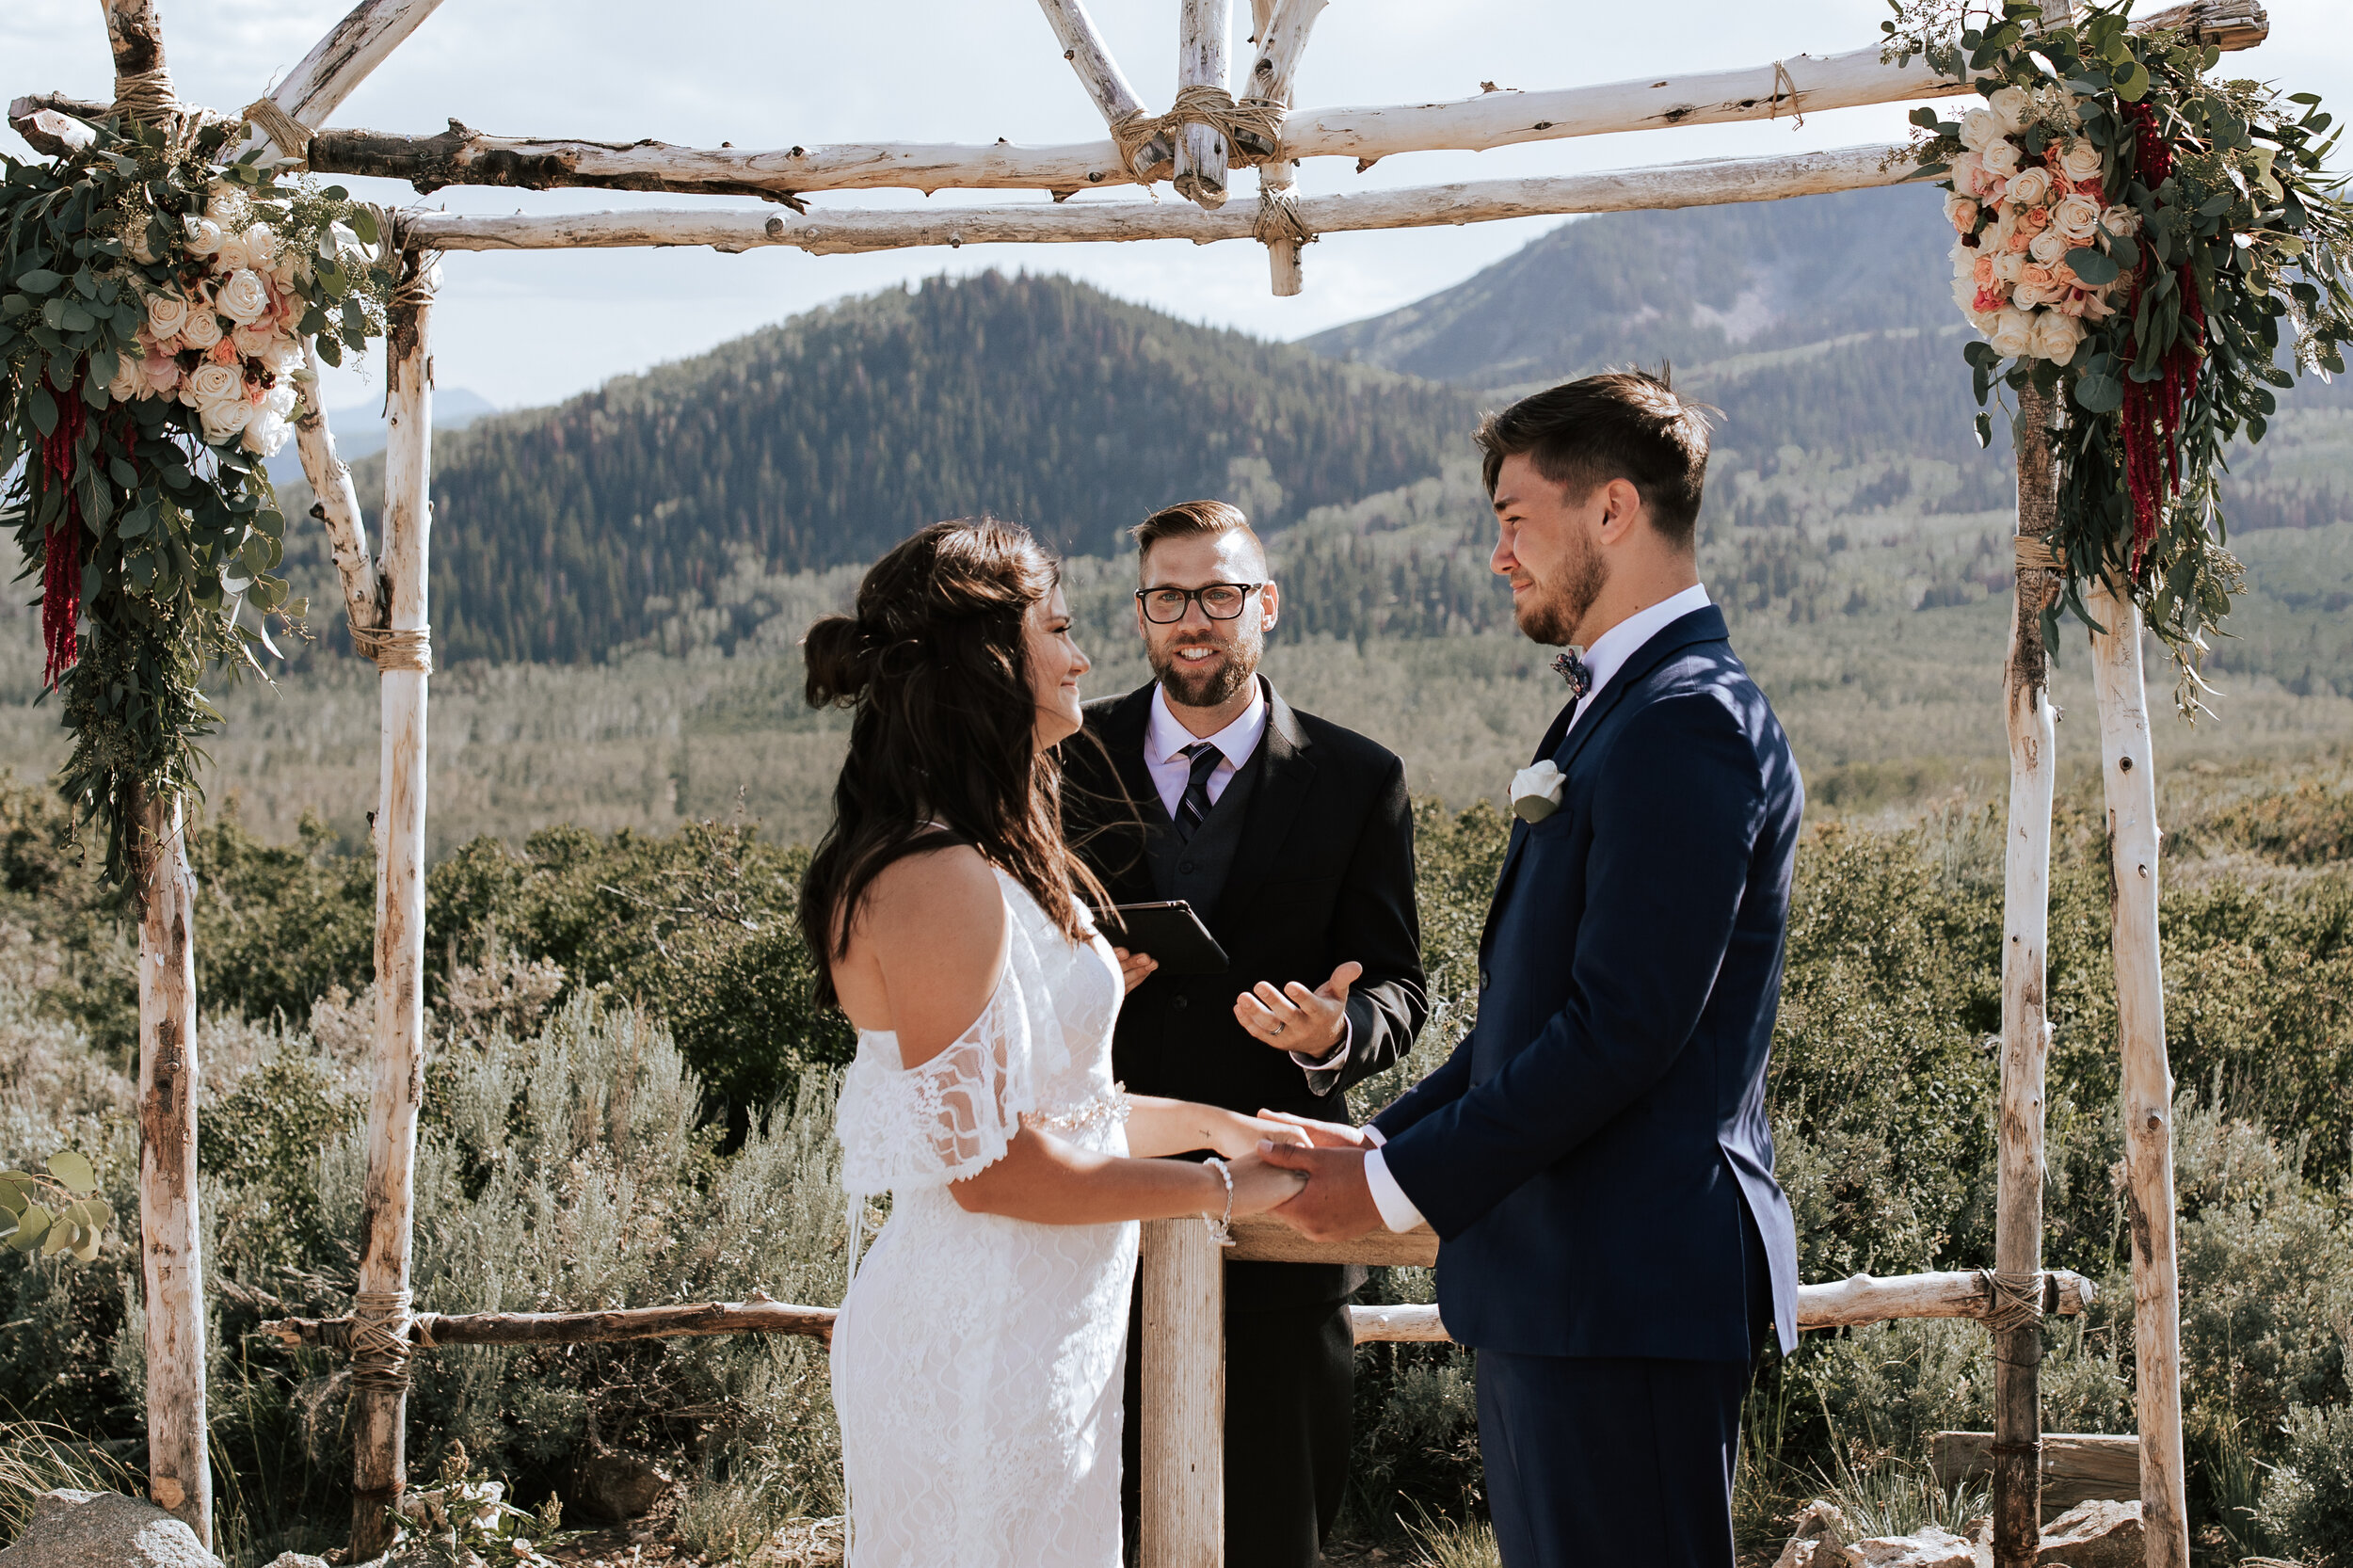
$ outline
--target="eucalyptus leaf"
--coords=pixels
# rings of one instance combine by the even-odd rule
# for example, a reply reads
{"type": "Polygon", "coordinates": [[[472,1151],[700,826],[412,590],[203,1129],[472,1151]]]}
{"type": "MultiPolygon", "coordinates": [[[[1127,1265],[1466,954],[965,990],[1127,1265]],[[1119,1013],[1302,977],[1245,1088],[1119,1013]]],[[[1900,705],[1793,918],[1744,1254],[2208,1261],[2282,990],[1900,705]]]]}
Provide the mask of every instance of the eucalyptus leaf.
{"type": "Polygon", "coordinates": [[[2106,285],[2121,276],[2121,269],[2116,260],[2099,249],[2086,247],[2070,249],[2065,256],[2065,264],[2086,284],[2095,288],[2106,285]]]}
{"type": "Polygon", "coordinates": [[[52,1156],[47,1163],[50,1174],[77,1197],[85,1197],[97,1190],[98,1180],[93,1168],[86,1157],[76,1151],[65,1150],[52,1156]]]}

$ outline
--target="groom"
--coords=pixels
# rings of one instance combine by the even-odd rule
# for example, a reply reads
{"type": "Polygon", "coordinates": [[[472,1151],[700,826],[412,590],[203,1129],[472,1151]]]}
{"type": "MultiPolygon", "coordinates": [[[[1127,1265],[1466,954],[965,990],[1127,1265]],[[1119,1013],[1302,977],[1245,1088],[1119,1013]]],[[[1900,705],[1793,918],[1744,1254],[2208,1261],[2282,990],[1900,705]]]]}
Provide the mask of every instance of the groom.
{"type": "Polygon", "coordinates": [[[1629,372],[1593,376],[1530,396],[1483,422],[1477,437],[1500,535],[1492,568],[1510,579],[1518,628],[1540,644],[1582,646],[1558,662],[1571,692],[1515,789],[1515,822],[1480,948],[1478,1021],[1449,1061],[1362,1129],[1315,1123],[1312,1149],[1261,1147],[1311,1182],[1279,1212],[1312,1238],[1337,1240],[1429,1222],[1439,1235],[1438,1304],[1451,1337],[1476,1347],[1481,1451],[1506,1568],[1573,1568],[1601,1562],[1732,1568],[1730,1498],[1743,1397],[1767,1323],[1795,1345],[1796,1267],[1792,1214],[1775,1180],[1764,1096],[1802,792],[1787,741],[1698,580],[1693,540],[1707,453],[1706,424],[1661,377],[1629,372]]]}

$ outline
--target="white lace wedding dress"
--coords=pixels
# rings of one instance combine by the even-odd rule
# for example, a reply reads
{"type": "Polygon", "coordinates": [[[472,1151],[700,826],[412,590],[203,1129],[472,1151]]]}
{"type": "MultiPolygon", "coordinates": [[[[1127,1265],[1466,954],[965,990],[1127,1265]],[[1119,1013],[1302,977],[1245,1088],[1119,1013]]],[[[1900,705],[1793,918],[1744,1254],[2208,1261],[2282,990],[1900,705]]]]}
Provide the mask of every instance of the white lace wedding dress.
{"type": "Polygon", "coordinates": [[[837,1115],[852,1202],[888,1190],[891,1215],[857,1270],[835,1326],[830,1361],[850,1503],[851,1568],[1119,1568],[1121,1376],[1138,1230],[1134,1223],[1056,1227],[962,1210],[947,1187],[999,1159],[1023,1120],[1086,1149],[1126,1154],[1125,1106],[1111,1076],[1112,1032],[1123,989],[1114,956],[1098,934],[1081,945],[1062,936],[1022,887],[998,871],[1011,926],[1008,960],[992,1001],[962,1038],[932,1060],[907,1071],[890,1032],[861,1032],[837,1115]]]}

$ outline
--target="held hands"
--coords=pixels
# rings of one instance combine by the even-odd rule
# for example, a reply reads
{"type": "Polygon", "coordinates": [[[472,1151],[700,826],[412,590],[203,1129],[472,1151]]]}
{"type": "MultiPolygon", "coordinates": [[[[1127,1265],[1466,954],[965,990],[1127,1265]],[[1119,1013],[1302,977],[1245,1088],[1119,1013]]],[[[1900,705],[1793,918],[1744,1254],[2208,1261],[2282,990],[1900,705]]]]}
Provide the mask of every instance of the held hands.
{"type": "Polygon", "coordinates": [[[1351,987],[1364,973],[1363,966],[1353,960],[1341,963],[1322,985],[1312,991],[1299,982],[1289,982],[1279,990],[1271,982],[1261,982],[1237,998],[1234,1011],[1237,1020],[1255,1037],[1270,1047],[1313,1058],[1327,1056],[1340,1042],[1346,1030],[1346,1004],[1351,987]]]}
{"type": "MultiPolygon", "coordinates": [[[[1303,1117],[1291,1113],[1263,1109],[1257,1115],[1261,1121],[1284,1124],[1303,1134],[1305,1144],[1317,1148],[1367,1148],[1372,1146],[1363,1128],[1303,1117]]],[[[1277,1143],[1295,1143],[1304,1140],[1278,1138],[1270,1141],[1277,1143]]]]}
{"type": "Polygon", "coordinates": [[[1365,1177],[1363,1148],[1300,1147],[1262,1144],[1259,1156],[1270,1165],[1306,1176],[1306,1188],[1276,1211],[1279,1218],[1310,1240],[1321,1241],[1350,1240],[1384,1227],[1384,1222],[1365,1177]]]}
{"type": "MultiPolygon", "coordinates": [[[[1231,1213],[1237,1217],[1265,1213],[1296,1197],[1307,1184],[1307,1179],[1297,1173],[1273,1166],[1256,1151],[1228,1161],[1228,1172],[1233,1183],[1231,1213]]],[[[1220,1182],[1216,1206],[1208,1211],[1214,1219],[1224,1208],[1225,1192],[1220,1182]]]]}
{"type": "Polygon", "coordinates": [[[1257,1117],[1220,1110],[1206,1131],[1208,1145],[1229,1161],[1256,1156],[1263,1144],[1308,1146],[1310,1135],[1301,1127],[1264,1112],[1257,1117]]]}

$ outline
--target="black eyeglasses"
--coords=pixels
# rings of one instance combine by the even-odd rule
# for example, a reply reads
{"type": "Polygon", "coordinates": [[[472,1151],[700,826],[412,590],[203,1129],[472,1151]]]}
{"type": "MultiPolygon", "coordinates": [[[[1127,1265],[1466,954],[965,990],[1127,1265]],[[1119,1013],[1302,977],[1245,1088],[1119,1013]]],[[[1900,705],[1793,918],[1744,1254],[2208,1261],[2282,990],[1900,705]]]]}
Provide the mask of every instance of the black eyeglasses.
{"type": "Polygon", "coordinates": [[[1198,602],[1207,617],[1215,620],[1230,620],[1241,616],[1249,594],[1268,585],[1264,583],[1213,583],[1195,589],[1166,587],[1139,590],[1135,595],[1147,620],[1157,624],[1172,624],[1184,618],[1189,603],[1198,602]]]}

